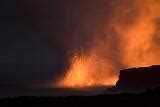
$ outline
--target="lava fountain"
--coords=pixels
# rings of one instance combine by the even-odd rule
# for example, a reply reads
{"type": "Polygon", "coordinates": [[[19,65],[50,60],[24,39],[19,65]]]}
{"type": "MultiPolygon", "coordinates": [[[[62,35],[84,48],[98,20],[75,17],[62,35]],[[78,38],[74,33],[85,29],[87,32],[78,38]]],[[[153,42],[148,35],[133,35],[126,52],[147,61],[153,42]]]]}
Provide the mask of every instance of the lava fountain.
{"type": "MultiPolygon", "coordinates": [[[[106,86],[115,85],[118,79],[119,73],[120,68],[123,69],[131,67],[148,66],[156,64],[160,64],[160,56],[159,58],[160,50],[160,34],[159,30],[160,26],[160,1],[156,0],[133,0],[135,1],[127,0],[117,0],[117,2],[112,2],[110,6],[110,15],[111,16],[107,15],[107,20],[103,19],[102,17],[104,13],[102,15],[98,16],[100,13],[95,16],[95,11],[94,16],[84,19],[87,20],[83,22],[85,27],[86,22],[89,23],[96,23],[97,26],[88,26],[91,28],[87,28],[83,31],[87,31],[91,32],[88,38],[93,38],[94,42],[92,46],[84,52],[80,52],[72,57],[70,62],[70,66],[65,74],[59,78],[56,84],[57,87],[61,87],[80,88],[87,87],[106,86]],[[91,17],[101,21],[99,25],[95,20],[91,21],[91,17]],[[102,33],[99,32],[104,32],[102,33]]],[[[105,11],[105,6],[104,8],[103,5],[101,10],[105,11]]],[[[83,29],[83,23],[79,29],[83,29]]],[[[87,12],[90,13],[92,12],[87,12]]]]}
{"type": "Polygon", "coordinates": [[[104,86],[108,86],[115,85],[118,79],[117,76],[116,77],[114,73],[113,75],[113,71],[114,67],[108,62],[108,60],[98,58],[98,56],[94,54],[90,55],[83,54],[81,51],[80,55],[74,55],[71,60],[70,66],[68,70],[64,76],[65,77],[60,78],[60,79],[57,84],[58,87],[75,88],[86,88],[104,86]],[[112,71],[112,72],[108,72],[107,70],[112,71]]]}

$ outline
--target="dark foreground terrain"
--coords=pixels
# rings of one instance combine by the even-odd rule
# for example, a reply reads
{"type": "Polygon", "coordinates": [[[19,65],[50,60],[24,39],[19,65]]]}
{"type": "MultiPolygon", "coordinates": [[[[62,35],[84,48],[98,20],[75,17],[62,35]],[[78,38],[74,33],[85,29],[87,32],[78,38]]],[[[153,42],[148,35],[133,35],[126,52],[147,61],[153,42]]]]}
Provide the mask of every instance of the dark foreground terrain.
{"type": "MultiPolygon", "coordinates": [[[[160,65],[153,65],[155,66],[147,67],[134,68],[123,70],[121,70],[119,80],[116,85],[116,86],[109,89],[104,90],[104,92],[95,94],[93,95],[92,91],[84,91],[87,92],[82,91],[78,91],[79,95],[84,95],[83,96],[79,96],[75,93],[74,96],[62,97],[31,97],[30,95],[35,95],[33,94],[29,94],[29,96],[27,97],[17,97],[7,98],[1,97],[0,101],[0,107],[4,107],[13,106],[18,107],[16,106],[25,107],[31,107],[29,106],[38,107],[47,107],[62,106],[66,107],[67,106],[71,107],[84,106],[91,107],[96,106],[100,107],[103,106],[110,107],[114,106],[123,107],[156,107],[154,106],[160,107],[160,65]],[[106,93],[107,94],[102,94],[102,93],[106,93]],[[128,93],[132,93],[133,94],[128,94],[128,93]],[[101,94],[102,95],[97,95],[97,94],[101,94]],[[84,96],[86,95],[88,95],[89,96],[84,96]]],[[[58,92],[70,93],[70,91],[65,90],[60,91],[58,90],[54,90],[54,95],[58,94],[58,92]]],[[[5,92],[4,94],[13,95],[8,92],[12,92],[10,91],[3,91],[5,92]]],[[[2,96],[2,91],[0,91],[0,96],[2,96]]],[[[45,94],[52,96],[52,94],[45,94]]],[[[48,89],[47,92],[51,92],[48,89]]],[[[97,88],[96,91],[98,91],[97,88]]]]}
{"type": "Polygon", "coordinates": [[[108,107],[117,106],[124,107],[122,106],[131,107],[152,107],[156,106],[159,107],[160,105],[160,87],[157,88],[153,90],[148,90],[148,91],[144,93],[134,94],[111,94],[92,96],[77,96],[59,97],[25,97],[9,98],[5,98],[0,100],[0,107],[13,106],[17,107],[18,106],[25,107],[23,106],[30,107],[28,106],[41,107],[45,107],[64,106],[74,106],[72,107],[81,106],[86,106],[90,107],[97,106],[99,107],[104,106],[108,107]]]}

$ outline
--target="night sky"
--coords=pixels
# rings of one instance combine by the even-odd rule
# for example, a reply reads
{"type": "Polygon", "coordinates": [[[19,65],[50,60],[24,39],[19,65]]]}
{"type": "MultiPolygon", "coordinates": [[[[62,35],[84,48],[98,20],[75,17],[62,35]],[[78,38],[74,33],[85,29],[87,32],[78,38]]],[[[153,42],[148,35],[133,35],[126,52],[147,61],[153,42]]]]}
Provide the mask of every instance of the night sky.
{"type": "Polygon", "coordinates": [[[54,1],[53,3],[52,0],[46,1],[40,0],[42,1],[36,0],[2,0],[0,4],[1,4],[0,13],[1,13],[0,18],[0,36],[1,51],[0,54],[0,85],[6,87],[11,87],[40,84],[42,82],[50,80],[54,80],[60,73],[63,69],[63,65],[65,58],[62,56],[64,55],[63,50],[59,46],[56,39],[59,35],[60,29],[64,27],[61,21],[64,21],[63,12],[64,10],[62,5],[65,3],[61,3],[54,1]],[[52,34],[50,33],[52,30],[52,34]]]}

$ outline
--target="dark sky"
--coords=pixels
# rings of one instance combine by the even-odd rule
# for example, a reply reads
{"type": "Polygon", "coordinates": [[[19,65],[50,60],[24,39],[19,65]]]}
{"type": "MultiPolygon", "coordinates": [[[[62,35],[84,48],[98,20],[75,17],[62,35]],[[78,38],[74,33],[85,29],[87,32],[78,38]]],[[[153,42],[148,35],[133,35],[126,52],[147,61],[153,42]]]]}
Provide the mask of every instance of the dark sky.
{"type": "Polygon", "coordinates": [[[40,83],[43,81],[54,79],[62,71],[64,60],[61,49],[56,45],[51,45],[49,37],[49,29],[51,32],[50,26],[52,27],[53,35],[52,34],[53,41],[52,43],[54,44],[54,38],[56,38],[56,33],[54,34],[55,31],[60,30],[57,22],[61,23],[62,22],[57,20],[63,20],[56,12],[62,11],[58,8],[54,6],[58,6],[53,3],[53,7],[53,11],[51,10],[52,6],[47,6],[49,5],[49,1],[37,0],[2,0],[0,4],[1,4],[0,9],[0,44],[1,48],[0,57],[0,86],[8,86],[6,87],[21,85],[21,86],[26,85],[32,85],[36,83],[40,83]],[[55,23],[57,25],[51,25],[55,23]],[[53,12],[53,14],[50,13],[53,12]]]}

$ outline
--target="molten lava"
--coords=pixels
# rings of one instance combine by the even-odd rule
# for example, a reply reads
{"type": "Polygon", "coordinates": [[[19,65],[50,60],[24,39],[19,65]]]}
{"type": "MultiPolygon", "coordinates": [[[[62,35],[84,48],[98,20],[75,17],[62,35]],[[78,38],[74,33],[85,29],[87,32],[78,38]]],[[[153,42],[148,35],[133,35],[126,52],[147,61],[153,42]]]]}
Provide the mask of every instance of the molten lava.
{"type": "Polygon", "coordinates": [[[58,83],[58,87],[75,88],[93,87],[102,86],[106,86],[115,85],[118,79],[117,76],[113,75],[113,73],[111,72],[106,71],[109,70],[113,71],[113,66],[109,65],[111,64],[106,61],[108,60],[101,60],[95,55],[85,56],[82,54],[79,56],[75,55],[72,59],[71,61],[71,65],[70,67],[64,76],[58,83]]]}

